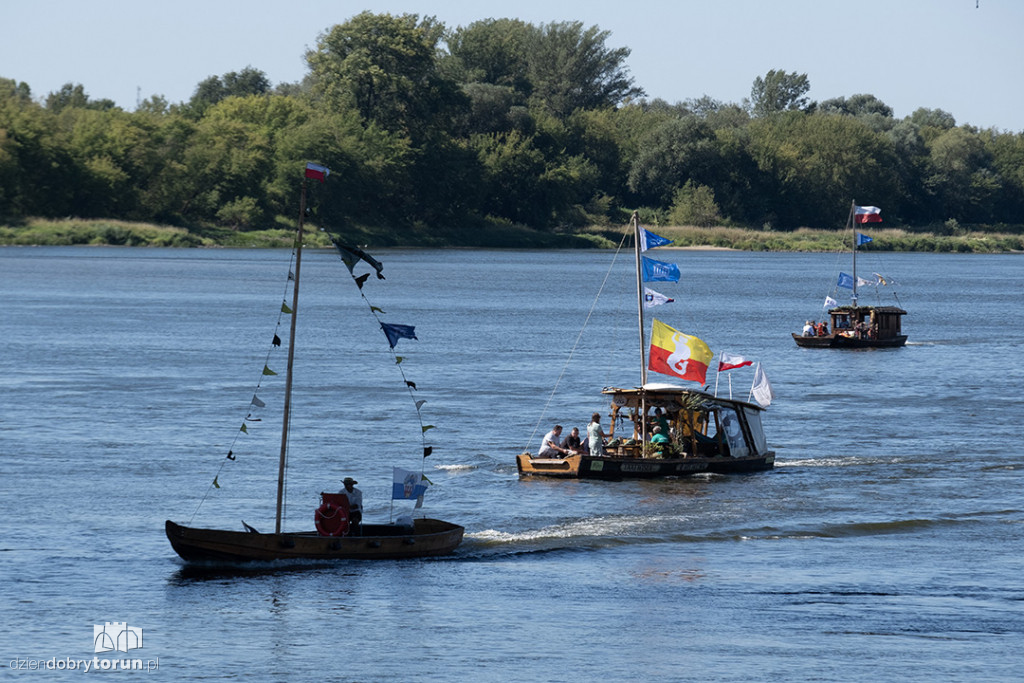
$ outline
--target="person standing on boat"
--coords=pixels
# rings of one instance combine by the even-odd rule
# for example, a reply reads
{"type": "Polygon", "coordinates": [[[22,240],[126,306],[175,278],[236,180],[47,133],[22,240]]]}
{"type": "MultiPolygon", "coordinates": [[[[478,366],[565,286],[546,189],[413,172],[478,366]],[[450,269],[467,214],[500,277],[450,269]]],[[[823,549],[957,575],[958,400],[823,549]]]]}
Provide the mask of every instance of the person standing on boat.
{"type": "Polygon", "coordinates": [[[349,513],[350,533],[358,534],[360,528],[362,513],[362,492],[353,485],[359,483],[350,477],[346,477],[343,481],[344,488],[339,493],[346,495],[349,502],[349,513]]]}
{"type": "Polygon", "coordinates": [[[600,424],[600,413],[594,413],[591,420],[587,428],[589,450],[592,456],[604,456],[604,439],[606,436],[600,424]]]}
{"type": "Polygon", "coordinates": [[[546,434],[543,438],[537,457],[542,458],[556,458],[567,454],[567,450],[562,447],[560,436],[563,429],[561,425],[555,425],[553,429],[546,434]]]}

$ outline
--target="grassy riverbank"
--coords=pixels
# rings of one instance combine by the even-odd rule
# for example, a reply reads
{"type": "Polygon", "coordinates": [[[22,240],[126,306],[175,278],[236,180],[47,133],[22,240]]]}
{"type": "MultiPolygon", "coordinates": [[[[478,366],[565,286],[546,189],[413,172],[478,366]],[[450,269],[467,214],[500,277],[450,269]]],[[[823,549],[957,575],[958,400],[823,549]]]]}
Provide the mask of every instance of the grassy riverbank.
{"type": "MultiPolygon", "coordinates": [[[[281,248],[291,246],[293,231],[287,228],[240,232],[224,229],[191,231],[184,228],[122,221],[69,219],[60,221],[30,220],[18,226],[0,226],[0,246],[112,245],[117,246],[281,248]]],[[[538,232],[519,226],[486,224],[465,228],[401,231],[363,227],[347,230],[342,239],[347,242],[375,246],[524,248],[610,248],[621,242],[623,231],[595,226],[575,233],[554,234],[538,232]]],[[[758,231],[726,227],[658,227],[654,230],[675,242],[672,246],[694,248],[723,248],[750,251],[831,252],[849,249],[849,232],[805,229],[788,232],[758,231]]],[[[874,239],[861,250],[975,253],[1024,252],[1024,234],[958,231],[949,235],[893,229],[863,229],[874,239]]],[[[328,235],[312,228],[304,243],[317,247],[330,247],[328,235]]]]}

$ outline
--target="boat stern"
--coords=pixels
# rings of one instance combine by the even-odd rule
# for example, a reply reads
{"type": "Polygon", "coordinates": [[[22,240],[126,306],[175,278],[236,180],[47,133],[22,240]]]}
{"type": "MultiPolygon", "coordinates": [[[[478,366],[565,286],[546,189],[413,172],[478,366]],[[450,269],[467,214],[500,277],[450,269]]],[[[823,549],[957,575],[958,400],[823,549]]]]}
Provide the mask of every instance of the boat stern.
{"type": "Polygon", "coordinates": [[[565,458],[537,458],[525,452],[518,455],[516,460],[519,476],[544,476],[564,478],[578,478],[580,463],[582,458],[581,454],[571,455],[565,458]]]}

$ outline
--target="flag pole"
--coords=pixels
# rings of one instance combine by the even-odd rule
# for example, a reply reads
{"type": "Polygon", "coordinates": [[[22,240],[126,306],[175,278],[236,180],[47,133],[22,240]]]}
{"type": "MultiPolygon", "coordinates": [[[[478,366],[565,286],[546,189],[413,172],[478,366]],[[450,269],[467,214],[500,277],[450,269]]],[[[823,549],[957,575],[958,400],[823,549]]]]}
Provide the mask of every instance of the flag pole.
{"type": "Polygon", "coordinates": [[[290,415],[296,333],[296,324],[298,312],[299,290],[304,220],[307,196],[307,180],[305,176],[302,182],[298,223],[295,247],[294,276],[286,374],[278,477],[275,524],[275,533],[281,534],[284,495],[284,489],[290,415]]]}
{"type": "Polygon", "coordinates": [[[635,257],[638,311],[639,333],[639,347],[641,359],[641,387],[647,383],[647,369],[645,353],[645,332],[644,325],[642,272],[640,251],[640,243],[641,237],[639,227],[639,221],[638,212],[634,210],[631,220],[633,227],[635,246],[635,257]]]}
{"type": "Polygon", "coordinates": [[[638,309],[639,339],[639,345],[641,360],[641,376],[640,407],[639,420],[641,443],[646,442],[646,397],[644,388],[647,383],[647,366],[645,354],[645,326],[643,308],[643,294],[641,256],[641,238],[638,211],[634,211],[631,218],[634,233],[636,277],[638,309]]]}
{"type": "Polygon", "coordinates": [[[857,285],[856,264],[857,242],[857,234],[854,219],[856,203],[854,199],[851,203],[850,215],[848,219],[848,224],[851,228],[852,233],[851,237],[852,243],[852,266],[853,274],[852,303],[855,308],[857,305],[857,285]]]}

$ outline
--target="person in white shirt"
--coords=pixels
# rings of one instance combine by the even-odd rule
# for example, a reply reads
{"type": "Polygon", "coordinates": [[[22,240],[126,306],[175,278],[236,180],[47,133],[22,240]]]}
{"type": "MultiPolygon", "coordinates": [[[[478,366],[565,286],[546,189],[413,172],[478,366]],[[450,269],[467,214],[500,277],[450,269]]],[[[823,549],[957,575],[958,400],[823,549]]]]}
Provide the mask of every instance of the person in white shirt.
{"type": "Polygon", "coordinates": [[[543,458],[556,458],[561,457],[567,454],[567,450],[562,447],[560,436],[563,429],[561,425],[555,425],[553,429],[546,434],[543,438],[540,448],[536,457],[543,458]]]}
{"type": "Polygon", "coordinates": [[[343,481],[344,488],[339,493],[346,495],[349,502],[349,513],[350,533],[358,533],[361,522],[362,512],[362,492],[354,487],[358,482],[350,477],[346,477],[343,481]]]}

